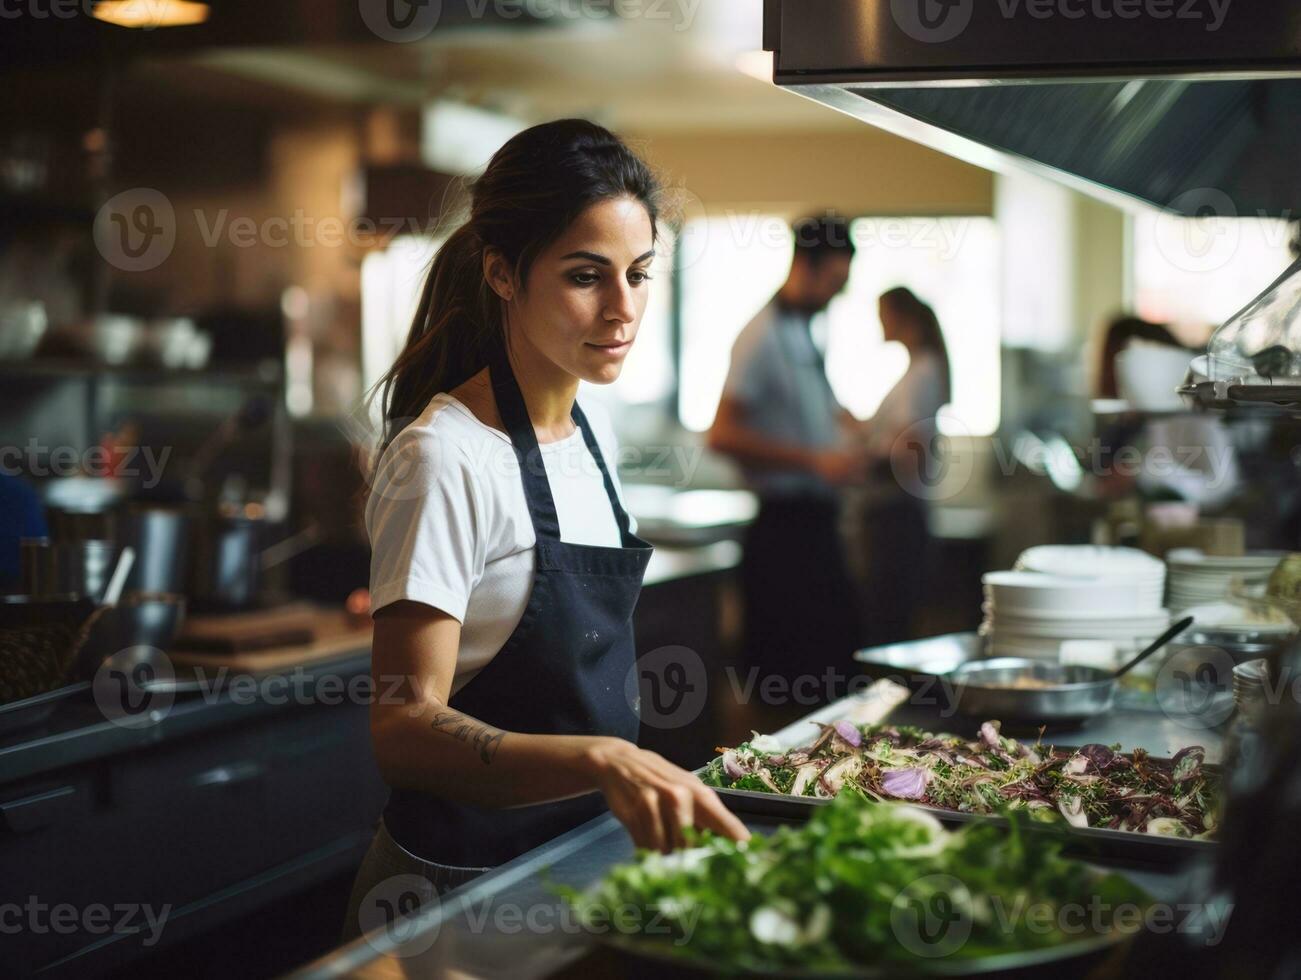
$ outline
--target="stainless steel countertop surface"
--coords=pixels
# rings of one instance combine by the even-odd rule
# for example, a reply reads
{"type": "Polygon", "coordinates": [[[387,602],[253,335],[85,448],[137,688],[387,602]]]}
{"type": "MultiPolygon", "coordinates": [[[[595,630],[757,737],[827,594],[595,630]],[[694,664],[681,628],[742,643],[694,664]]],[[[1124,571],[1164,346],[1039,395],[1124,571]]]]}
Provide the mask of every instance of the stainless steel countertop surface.
{"type": "MultiPolygon", "coordinates": [[[[298,980],[344,977],[434,978],[461,976],[523,980],[548,976],[569,967],[592,951],[593,939],[580,933],[564,902],[549,892],[545,879],[582,890],[601,878],[609,868],[635,856],[629,836],[613,817],[606,814],[451,893],[426,910],[399,935],[371,934],[292,974],[298,980]]],[[[1221,731],[1189,728],[1156,712],[1118,710],[1058,737],[1060,744],[1121,743],[1128,749],[1140,745],[1155,754],[1169,754],[1190,743],[1205,746],[1208,762],[1221,759],[1224,738],[1221,731]]],[[[1174,899],[1182,877],[1173,871],[1121,869],[1157,898],[1174,899]]],[[[853,696],[822,708],[783,730],[783,734],[796,735],[811,722],[835,719],[854,706],[853,696]]],[[[892,713],[889,718],[944,731],[945,720],[907,706],[892,713]]],[[[768,832],[779,824],[768,818],[745,818],[752,832],[768,832]]],[[[962,634],[919,643],[970,643],[970,635],[962,634]]]]}

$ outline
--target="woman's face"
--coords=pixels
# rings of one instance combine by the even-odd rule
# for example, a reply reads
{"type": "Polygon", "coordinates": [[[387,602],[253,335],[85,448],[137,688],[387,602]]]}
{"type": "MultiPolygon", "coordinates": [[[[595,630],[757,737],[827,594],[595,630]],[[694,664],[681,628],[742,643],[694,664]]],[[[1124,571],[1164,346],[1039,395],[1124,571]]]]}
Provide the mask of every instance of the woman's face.
{"type": "Polygon", "coordinates": [[[618,378],[636,336],[647,305],[654,244],[651,222],[644,205],[632,198],[617,198],[594,204],[580,215],[557,241],[540,254],[530,270],[526,290],[507,302],[508,320],[514,339],[570,375],[591,383],[610,384],[618,378]]]}

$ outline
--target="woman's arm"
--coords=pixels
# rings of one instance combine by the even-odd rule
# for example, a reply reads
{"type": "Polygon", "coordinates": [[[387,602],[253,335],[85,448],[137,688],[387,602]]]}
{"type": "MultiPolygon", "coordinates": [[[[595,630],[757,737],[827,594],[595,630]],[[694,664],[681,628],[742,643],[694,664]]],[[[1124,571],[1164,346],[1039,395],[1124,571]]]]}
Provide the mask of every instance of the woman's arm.
{"type": "Polygon", "coordinates": [[[371,739],[381,772],[390,786],[417,790],[462,803],[493,808],[508,808],[563,799],[594,791],[602,791],[613,814],[628,828],[636,846],[664,851],[684,844],[683,827],[708,829],[742,841],[750,836],[743,824],[724,807],[715,793],[690,773],[620,738],[529,734],[502,730],[451,709],[448,703],[462,629],[458,620],[424,603],[400,601],[387,605],[375,615],[372,666],[376,695],[371,711],[371,739]]]}
{"type": "Polygon", "coordinates": [[[859,476],[861,454],[839,450],[814,451],[800,446],[783,444],[752,430],[746,425],[743,407],[734,399],[724,395],[720,401],[714,422],[707,434],[707,443],[710,449],[730,457],[742,464],[767,469],[806,471],[816,473],[832,484],[850,483],[859,476]]]}

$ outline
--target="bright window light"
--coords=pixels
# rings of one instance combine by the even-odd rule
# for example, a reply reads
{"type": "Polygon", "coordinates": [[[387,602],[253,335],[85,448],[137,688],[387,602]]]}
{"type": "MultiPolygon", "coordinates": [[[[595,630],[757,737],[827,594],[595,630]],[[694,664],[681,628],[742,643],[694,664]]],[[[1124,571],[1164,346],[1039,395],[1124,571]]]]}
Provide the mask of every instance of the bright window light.
{"type": "MultiPolygon", "coordinates": [[[[951,435],[988,436],[997,430],[1000,419],[1000,250],[996,223],[990,218],[903,218],[863,218],[852,224],[857,253],[848,287],[813,328],[827,338],[827,375],[841,403],[860,418],[870,417],[907,368],[907,354],[900,346],[883,343],[876,299],[889,288],[904,284],[936,309],[950,351],[955,399],[941,418],[941,429],[951,435]]],[[[689,222],[683,234],[683,347],[679,412],[684,426],[697,432],[708,428],[715,416],[736,335],[777,291],[788,273],[793,242],[787,223],[775,216],[732,215],[689,222]]]]}
{"type": "Polygon", "coordinates": [[[1135,311],[1149,321],[1170,324],[1186,343],[1204,345],[1212,332],[1262,292],[1294,261],[1289,246],[1293,232],[1287,222],[1277,219],[1212,217],[1190,218],[1156,212],[1137,216],[1132,224],[1135,311]]]}
{"type": "Polygon", "coordinates": [[[859,418],[869,418],[908,366],[908,356],[900,345],[884,343],[878,313],[877,297],[894,286],[906,286],[935,309],[948,348],[953,382],[954,400],[940,418],[940,430],[950,435],[991,436],[1000,423],[1000,298],[1001,264],[997,224],[984,217],[862,218],[851,225],[857,251],[848,288],[829,306],[828,376],[841,403],[859,418]]]}
{"type": "Polygon", "coordinates": [[[683,426],[693,431],[704,431],[712,424],[728,370],[731,348],[738,334],[784,282],[789,269],[793,238],[787,223],[771,215],[732,215],[725,217],[703,218],[687,222],[680,239],[683,298],[683,327],[679,412],[683,426]]]}
{"type": "Polygon", "coordinates": [[[414,236],[400,236],[393,239],[386,249],[368,254],[363,260],[361,294],[362,318],[362,366],[364,387],[367,391],[389,370],[404,346],[432,258],[445,239],[414,236]]]}

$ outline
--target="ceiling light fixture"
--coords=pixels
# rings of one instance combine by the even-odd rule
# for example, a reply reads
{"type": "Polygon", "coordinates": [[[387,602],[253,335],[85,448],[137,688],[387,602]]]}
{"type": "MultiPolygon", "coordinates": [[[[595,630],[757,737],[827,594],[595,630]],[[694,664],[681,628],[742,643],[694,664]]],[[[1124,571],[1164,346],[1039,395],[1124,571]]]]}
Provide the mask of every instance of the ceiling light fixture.
{"type": "Polygon", "coordinates": [[[206,22],[210,11],[208,4],[189,0],[103,0],[94,7],[94,18],[122,27],[142,29],[192,25],[206,22]]]}

